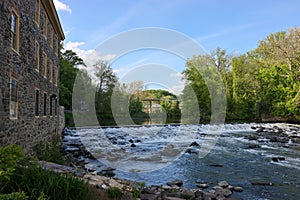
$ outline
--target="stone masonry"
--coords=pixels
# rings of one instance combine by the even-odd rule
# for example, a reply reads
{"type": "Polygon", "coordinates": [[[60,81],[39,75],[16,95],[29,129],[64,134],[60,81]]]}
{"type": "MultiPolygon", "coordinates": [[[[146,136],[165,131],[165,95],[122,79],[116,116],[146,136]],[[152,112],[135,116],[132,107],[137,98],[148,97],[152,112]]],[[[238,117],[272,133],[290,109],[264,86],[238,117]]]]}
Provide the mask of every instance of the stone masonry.
{"type": "Polygon", "coordinates": [[[59,74],[59,42],[65,38],[52,0],[1,0],[0,3],[0,146],[14,144],[18,144],[22,146],[27,154],[31,154],[36,145],[41,142],[50,142],[54,135],[60,134],[59,130],[63,125],[59,122],[59,118],[62,118],[60,109],[58,104],[59,100],[59,90],[58,86],[59,74]]]}

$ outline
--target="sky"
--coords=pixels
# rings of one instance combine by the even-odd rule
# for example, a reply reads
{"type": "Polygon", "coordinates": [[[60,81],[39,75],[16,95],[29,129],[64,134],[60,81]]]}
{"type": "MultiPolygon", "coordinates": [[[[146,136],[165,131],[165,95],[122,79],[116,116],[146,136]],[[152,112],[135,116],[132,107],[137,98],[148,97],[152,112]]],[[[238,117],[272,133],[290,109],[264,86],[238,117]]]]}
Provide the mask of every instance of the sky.
{"type": "MultiPolygon", "coordinates": [[[[165,79],[178,79],[178,84],[173,88],[169,85],[165,88],[178,93],[183,84],[179,74],[184,70],[186,59],[160,49],[142,49],[131,51],[121,55],[114,53],[107,53],[102,44],[129,31],[139,29],[152,27],[164,29],[177,34],[186,36],[201,46],[204,51],[209,53],[219,47],[226,50],[229,54],[242,54],[257,47],[259,40],[263,40],[268,34],[280,31],[286,31],[290,28],[294,28],[300,26],[300,1],[295,0],[202,0],[111,0],[53,0],[55,4],[66,38],[64,42],[65,49],[70,49],[76,52],[85,61],[88,66],[88,72],[93,73],[92,66],[97,60],[102,59],[108,60],[114,70],[121,79],[128,80],[128,74],[136,74],[131,72],[145,66],[151,67],[151,64],[162,67],[172,74],[165,74],[165,79]]],[[[120,47],[127,42],[134,42],[139,39],[134,37],[130,37],[127,41],[117,43],[120,47]]],[[[156,83],[160,86],[159,80],[154,80],[152,85],[156,83]]],[[[136,79],[143,79],[143,75],[140,74],[136,79]]],[[[160,38],[162,44],[167,38],[160,38]]],[[[144,74],[144,76],[149,76],[149,74],[144,74]]]]}

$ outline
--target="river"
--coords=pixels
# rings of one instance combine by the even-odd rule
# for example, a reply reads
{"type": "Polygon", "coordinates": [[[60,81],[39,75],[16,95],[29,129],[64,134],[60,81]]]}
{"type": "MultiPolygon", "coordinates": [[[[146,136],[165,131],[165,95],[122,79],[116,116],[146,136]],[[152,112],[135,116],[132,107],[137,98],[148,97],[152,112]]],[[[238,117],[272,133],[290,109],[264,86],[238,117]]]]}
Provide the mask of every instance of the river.
{"type": "Polygon", "coordinates": [[[231,185],[243,187],[244,191],[240,193],[234,193],[232,197],[252,200],[257,199],[300,199],[300,146],[298,142],[300,137],[300,125],[280,123],[261,124],[257,123],[247,124],[227,124],[223,126],[211,125],[186,125],[146,126],[111,128],[97,128],[79,129],[75,134],[80,137],[82,142],[98,161],[90,161],[87,167],[96,168],[95,172],[100,171],[105,167],[116,167],[116,177],[144,182],[148,185],[165,185],[168,181],[177,180],[182,180],[186,188],[196,188],[196,182],[215,185],[220,181],[225,180],[231,185]]]}

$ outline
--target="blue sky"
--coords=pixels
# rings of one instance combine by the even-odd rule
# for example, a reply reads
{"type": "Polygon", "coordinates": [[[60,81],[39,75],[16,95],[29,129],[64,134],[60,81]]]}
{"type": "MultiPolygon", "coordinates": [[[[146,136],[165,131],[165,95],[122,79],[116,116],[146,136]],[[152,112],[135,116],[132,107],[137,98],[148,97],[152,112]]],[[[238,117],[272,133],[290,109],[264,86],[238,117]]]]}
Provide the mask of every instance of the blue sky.
{"type": "MultiPolygon", "coordinates": [[[[133,0],[129,1],[123,0],[54,0],[66,37],[64,44],[67,49],[72,49],[90,65],[95,61],[95,54],[93,57],[93,52],[99,45],[109,38],[119,33],[133,29],[147,27],[159,27],[174,30],[184,34],[197,42],[208,52],[220,47],[227,50],[228,53],[244,53],[257,47],[258,41],[264,39],[268,34],[279,31],[284,31],[300,25],[300,1],[294,0],[201,0],[133,0]]],[[[157,53],[147,50],[148,51],[135,52],[124,56],[112,64],[113,69],[121,76],[125,74],[130,69],[136,67],[137,64],[160,63],[164,65],[168,65],[176,71],[180,73],[184,68],[185,61],[171,56],[164,52],[157,53]]]]}

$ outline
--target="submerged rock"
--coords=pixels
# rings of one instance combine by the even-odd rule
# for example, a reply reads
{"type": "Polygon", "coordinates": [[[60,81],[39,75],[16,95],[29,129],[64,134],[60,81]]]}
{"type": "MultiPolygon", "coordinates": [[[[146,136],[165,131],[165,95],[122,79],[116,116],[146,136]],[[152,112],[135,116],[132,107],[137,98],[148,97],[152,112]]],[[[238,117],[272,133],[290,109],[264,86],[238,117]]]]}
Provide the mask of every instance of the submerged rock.
{"type": "Polygon", "coordinates": [[[248,140],[258,140],[260,138],[258,136],[254,135],[250,135],[246,137],[248,140]]]}
{"type": "Polygon", "coordinates": [[[248,149],[252,149],[261,148],[261,146],[257,144],[251,143],[253,144],[248,144],[250,145],[246,148],[248,149]]]}
{"type": "Polygon", "coordinates": [[[223,167],[223,165],[221,164],[210,164],[211,167],[223,167]]]}

